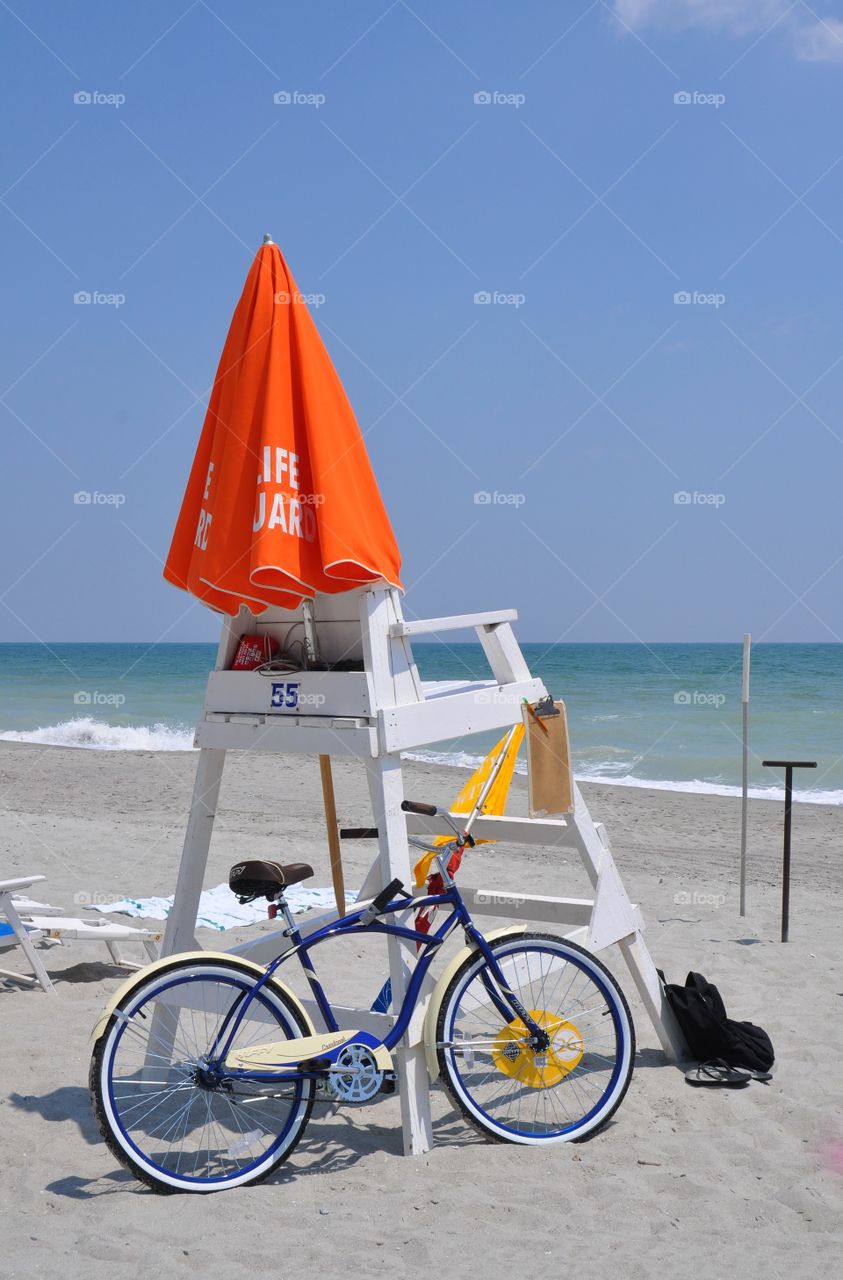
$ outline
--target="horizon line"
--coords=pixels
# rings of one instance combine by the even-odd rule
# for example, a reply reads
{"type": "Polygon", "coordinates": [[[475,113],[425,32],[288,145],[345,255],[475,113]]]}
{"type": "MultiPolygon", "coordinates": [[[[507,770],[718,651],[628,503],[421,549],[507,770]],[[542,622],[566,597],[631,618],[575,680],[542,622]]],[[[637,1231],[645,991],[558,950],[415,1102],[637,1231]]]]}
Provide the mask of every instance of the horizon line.
{"type": "MultiPolygon", "coordinates": [[[[544,645],[548,650],[559,647],[585,645],[622,645],[630,647],[646,647],[656,645],[743,645],[742,637],[734,640],[664,640],[560,640],[552,641],[533,639],[519,639],[520,645],[544,645]]],[[[28,646],[34,648],[46,648],[57,645],[147,645],[150,649],[162,646],[180,646],[199,645],[218,646],[218,640],[199,639],[176,641],[154,641],[145,639],[123,640],[62,640],[52,639],[48,641],[16,640],[0,640],[0,646],[28,646]]],[[[812,645],[832,647],[843,643],[843,641],[791,640],[760,640],[752,642],[753,647],[760,645],[812,645]]],[[[413,648],[424,647],[450,647],[443,642],[419,639],[413,641],[413,648]]],[[[480,640],[456,641],[453,644],[470,644],[480,646],[480,640]]]]}

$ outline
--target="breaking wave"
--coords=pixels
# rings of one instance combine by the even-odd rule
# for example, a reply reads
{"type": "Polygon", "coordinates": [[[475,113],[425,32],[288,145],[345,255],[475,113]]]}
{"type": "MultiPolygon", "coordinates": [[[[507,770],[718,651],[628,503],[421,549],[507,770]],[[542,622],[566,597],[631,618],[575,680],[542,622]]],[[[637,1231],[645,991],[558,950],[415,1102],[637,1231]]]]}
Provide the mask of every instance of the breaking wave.
{"type": "Polygon", "coordinates": [[[113,725],[88,717],[79,717],[53,725],[29,730],[12,730],[0,731],[0,740],[99,750],[124,751],[187,751],[193,749],[194,729],[186,726],[157,723],[150,726],[138,725],[113,725]]]}
{"type": "MultiPolygon", "coordinates": [[[[575,771],[575,781],[596,784],[740,798],[740,787],[723,783],[700,780],[665,780],[638,778],[631,775],[612,776],[611,770],[618,767],[615,762],[608,761],[593,765],[585,772],[575,771]]],[[[421,750],[402,754],[404,758],[430,764],[471,769],[476,769],[485,757],[462,751],[443,752],[421,750]]],[[[843,790],[793,790],[794,802],[828,805],[843,805],[843,790]]],[[[784,801],[784,789],[781,787],[748,787],[748,798],[784,801]]],[[[522,774],[527,772],[526,762],[518,759],[515,772],[522,774]]]]}

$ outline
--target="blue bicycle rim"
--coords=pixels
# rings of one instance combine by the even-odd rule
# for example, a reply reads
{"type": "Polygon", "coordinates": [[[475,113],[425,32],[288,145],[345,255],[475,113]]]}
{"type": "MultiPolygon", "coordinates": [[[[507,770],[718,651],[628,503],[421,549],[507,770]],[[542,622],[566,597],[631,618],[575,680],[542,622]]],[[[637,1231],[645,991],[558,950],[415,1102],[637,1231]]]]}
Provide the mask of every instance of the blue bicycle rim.
{"type": "MultiPolygon", "coordinates": [[[[107,1081],[110,1109],[126,1142],[144,1164],[167,1178],[178,1178],[197,1186],[222,1186],[236,1178],[240,1179],[256,1168],[265,1164],[283,1143],[297,1118],[302,1099],[303,1084],[296,1084],[286,1124],[274,1142],[253,1162],[227,1175],[194,1178],[179,1174],[165,1166],[157,1164],[148,1154],[140,1149],[126,1129],[117,1106],[113,1089],[113,1069],[119,1044],[129,1025],[128,1020],[124,1020],[111,1047],[107,1081]]],[[[158,997],[172,987],[207,980],[199,976],[186,979],[175,976],[168,982],[156,987],[135,1006],[133,1013],[152,997],[158,997]]],[[[254,998],[278,1020],[279,1011],[271,1002],[265,999],[261,991],[254,998]]],[[[230,984],[245,992],[250,988],[244,980],[232,977],[230,984]]],[[[301,1030],[287,1021],[278,1024],[285,1031],[294,1033],[293,1039],[301,1030]]]]}
{"type": "MultiPolygon", "coordinates": [[[[605,1105],[607,1097],[611,1096],[620,1078],[624,1056],[625,1033],[620,1018],[615,996],[608,987],[599,970],[593,971],[577,959],[569,957],[568,962],[587,974],[599,989],[610,1011],[618,1046],[614,1067],[609,1081],[598,1100],[588,1113],[571,1123],[545,1133],[529,1132],[517,1129],[496,1118],[477,1101],[459,1069],[453,1047],[447,1050],[454,1076],[461,1082],[463,1092],[471,1099],[472,1106],[485,1117],[491,1127],[511,1134],[515,1137],[528,1137],[535,1141],[553,1141],[564,1135],[584,1128],[605,1105]]],[[[452,1004],[451,1026],[445,1028],[447,1038],[452,1039],[454,1016],[467,989],[480,975],[483,965],[468,974],[457,997],[452,1004]]],[[[533,945],[520,947],[521,951],[542,952],[552,955],[560,954],[554,948],[537,943],[533,945]]],[[[519,947],[513,946],[507,955],[517,954],[519,947]]]]}

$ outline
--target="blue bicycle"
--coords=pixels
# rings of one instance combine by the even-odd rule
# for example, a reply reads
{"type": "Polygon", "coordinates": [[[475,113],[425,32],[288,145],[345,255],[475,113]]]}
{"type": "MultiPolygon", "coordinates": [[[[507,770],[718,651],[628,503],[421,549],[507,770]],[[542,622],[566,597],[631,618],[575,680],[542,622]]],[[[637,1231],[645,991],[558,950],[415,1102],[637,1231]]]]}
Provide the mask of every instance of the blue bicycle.
{"type": "Polygon", "coordinates": [[[437,980],[425,1015],[425,1045],[431,1078],[439,1076],[454,1105],[490,1139],[533,1145],[584,1139],[605,1124],[623,1100],[633,1071],[634,1030],[626,1000],[610,973],[593,955],[566,939],[516,926],[482,934],[475,925],[449,869],[474,842],[469,832],[475,813],[461,829],[435,806],[404,801],[405,811],[444,816],[454,829],[455,840],[432,851],[441,892],[411,895],[395,880],[370,902],[303,936],[285,902],[285,888],[314,874],[308,865],[247,860],[232,867],[229,884],[243,902],[265,896],[285,922],[289,947],[265,968],[228,953],[197,952],[164,958],[133,976],[115,996],[95,1027],[90,1082],[95,1114],[107,1146],[134,1176],[157,1192],[210,1192],[254,1183],[266,1177],[293,1152],[318,1100],[359,1105],[398,1087],[393,1054],[406,1031],[431,964],[448,936],[461,928],[466,944],[437,980]],[[340,1030],[310,954],[321,942],[363,931],[399,938],[418,954],[393,1026],[383,1040],[366,1031],[340,1030]],[[277,975],[295,956],[300,962],[327,1031],[318,1032],[301,1002],[277,975]],[[425,932],[394,918],[447,908],[442,924],[425,932]]]}

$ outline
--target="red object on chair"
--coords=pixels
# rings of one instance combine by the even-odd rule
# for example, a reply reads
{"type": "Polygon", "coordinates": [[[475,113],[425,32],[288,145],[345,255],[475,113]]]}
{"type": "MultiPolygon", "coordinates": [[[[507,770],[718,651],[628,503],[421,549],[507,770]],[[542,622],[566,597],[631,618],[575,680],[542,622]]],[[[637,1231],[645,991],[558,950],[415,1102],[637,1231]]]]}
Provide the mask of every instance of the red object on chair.
{"type": "Polygon", "coordinates": [[[267,662],[273,656],[274,646],[269,636],[265,635],[244,635],[240,640],[231,668],[234,671],[252,671],[267,662]]]}

